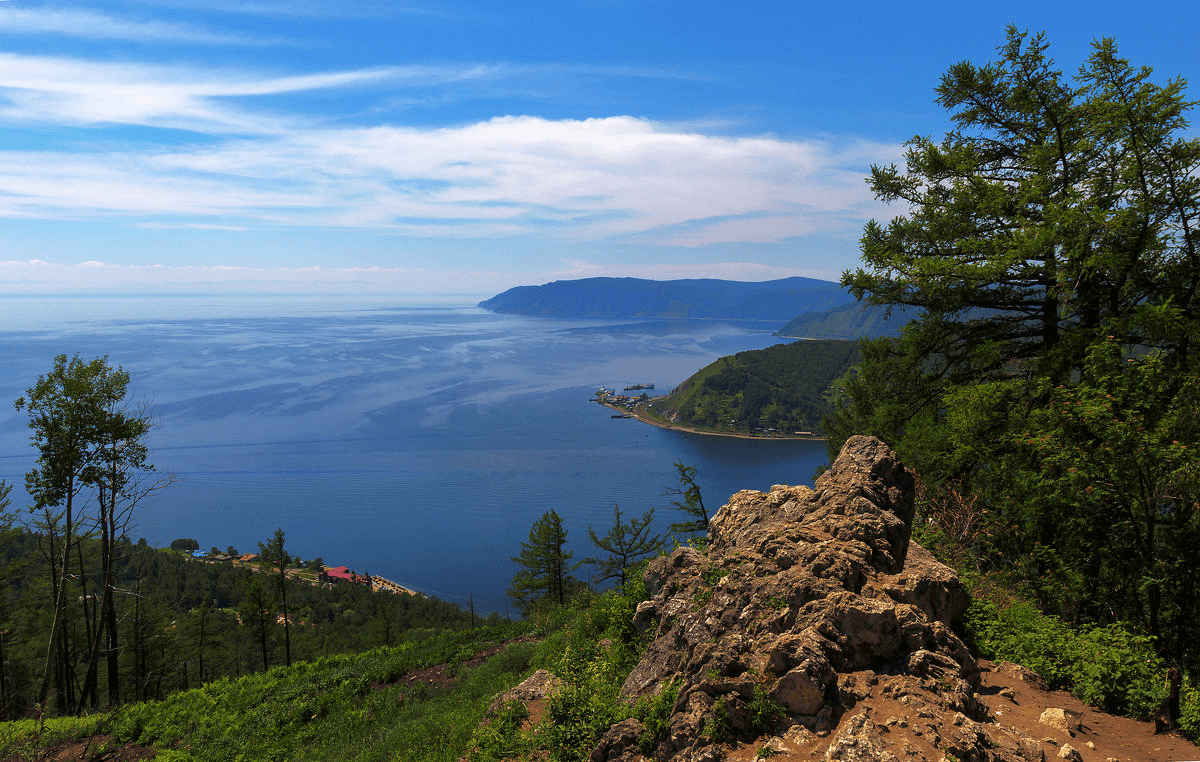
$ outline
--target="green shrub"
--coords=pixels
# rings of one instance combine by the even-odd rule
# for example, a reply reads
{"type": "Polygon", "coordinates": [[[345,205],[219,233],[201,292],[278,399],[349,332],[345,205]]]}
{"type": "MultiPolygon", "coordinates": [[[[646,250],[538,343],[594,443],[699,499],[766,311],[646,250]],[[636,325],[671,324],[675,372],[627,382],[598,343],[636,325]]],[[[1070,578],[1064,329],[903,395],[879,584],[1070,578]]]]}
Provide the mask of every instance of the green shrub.
{"type": "Polygon", "coordinates": [[[1179,720],[1180,730],[1189,738],[1195,740],[1200,738],[1200,690],[1192,679],[1185,676],[1182,685],[1180,699],[1181,714],[1179,720]]]}
{"type": "Polygon", "coordinates": [[[1073,628],[1058,618],[1044,613],[1027,601],[1015,600],[1003,606],[989,600],[975,598],[961,622],[968,643],[975,654],[988,659],[1013,661],[1037,672],[1052,689],[1066,689],[1085,702],[1109,712],[1150,720],[1166,695],[1163,689],[1165,666],[1156,655],[1150,638],[1132,633],[1118,626],[1088,629],[1073,628]]]}
{"type": "Polygon", "coordinates": [[[666,734],[671,714],[677,699],[680,685],[678,681],[672,681],[661,688],[658,693],[639,702],[636,708],[636,715],[646,728],[639,742],[643,754],[650,754],[655,746],[666,734]]]}
{"type": "Polygon", "coordinates": [[[1113,713],[1148,719],[1153,717],[1166,697],[1164,678],[1165,666],[1155,653],[1150,638],[1133,634],[1117,626],[1097,628],[1079,635],[1081,651],[1080,660],[1074,672],[1074,694],[1087,703],[1113,713]]]}

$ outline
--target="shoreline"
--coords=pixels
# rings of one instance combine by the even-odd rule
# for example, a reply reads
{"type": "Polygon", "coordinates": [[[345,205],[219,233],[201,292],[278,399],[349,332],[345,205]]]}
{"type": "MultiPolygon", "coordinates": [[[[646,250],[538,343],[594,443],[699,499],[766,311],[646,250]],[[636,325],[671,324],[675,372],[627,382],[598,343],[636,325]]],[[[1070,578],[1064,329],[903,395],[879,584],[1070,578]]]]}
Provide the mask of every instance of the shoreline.
{"type": "MultiPolygon", "coordinates": [[[[825,437],[807,436],[763,436],[746,433],[723,432],[711,431],[673,424],[654,418],[644,411],[649,402],[640,402],[631,410],[602,401],[596,400],[603,406],[646,424],[673,431],[708,436],[726,437],[762,441],[825,441],[825,437]]],[[[663,399],[663,397],[651,398],[654,399],[663,399]]]]}

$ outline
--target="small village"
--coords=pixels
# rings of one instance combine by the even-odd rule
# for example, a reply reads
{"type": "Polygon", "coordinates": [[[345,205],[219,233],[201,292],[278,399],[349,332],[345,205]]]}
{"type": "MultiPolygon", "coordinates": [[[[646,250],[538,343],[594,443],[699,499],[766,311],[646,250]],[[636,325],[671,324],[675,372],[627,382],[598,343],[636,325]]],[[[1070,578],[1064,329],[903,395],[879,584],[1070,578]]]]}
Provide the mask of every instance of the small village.
{"type": "MultiPolygon", "coordinates": [[[[285,573],[288,577],[312,584],[355,584],[367,586],[373,591],[418,596],[422,594],[383,577],[367,573],[360,575],[343,565],[334,567],[325,565],[318,559],[305,565],[286,569],[285,573]]],[[[225,563],[246,568],[252,571],[263,571],[259,561],[259,554],[253,553],[218,553],[193,550],[185,552],[188,559],[208,563],[225,563]]]]}
{"type": "MultiPolygon", "coordinates": [[[[601,404],[625,413],[611,416],[615,418],[633,418],[636,405],[649,399],[649,395],[644,390],[640,395],[634,396],[621,394],[602,386],[596,392],[595,400],[601,404]]],[[[626,387],[626,391],[637,389],[654,389],[654,384],[638,385],[631,387],[626,387]]]]}

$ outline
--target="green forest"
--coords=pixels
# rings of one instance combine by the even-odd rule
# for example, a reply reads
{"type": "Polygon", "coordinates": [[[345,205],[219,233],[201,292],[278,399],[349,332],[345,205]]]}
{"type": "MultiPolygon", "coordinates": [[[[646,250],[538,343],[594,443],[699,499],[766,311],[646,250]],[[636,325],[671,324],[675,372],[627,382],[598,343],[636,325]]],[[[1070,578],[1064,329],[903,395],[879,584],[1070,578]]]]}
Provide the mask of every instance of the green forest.
{"type": "Polygon", "coordinates": [[[852,341],[816,340],[781,344],[761,350],[752,350],[721,358],[694,374],[663,400],[656,401],[652,413],[675,424],[720,432],[790,435],[803,431],[819,436],[822,418],[830,412],[829,391],[832,383],[844,374],[858,357],[859,345],[852,341]]]}
{"type": "Polygon", "coordinates": [[[192,557],[196,542],[182,537],[165,550],[129,538],[140,500],[170,485],[156,474],[145,443],[152,422],[146,410],[127,401],[129,374],[100,357],[90,361],[60,355],[15,406],[28,414],[37,460],[24,482],[33,502],[22,510],[11,505],[12,486],[0,481],[0,718],[22,717],[32,711],[74,714],[127,702],[154,699],[219,678],[266,670],[278,664],[395,643],[428,630],[471,625],[472,617],[455,605],[419,596],[381,591],[360,584],[320,581],[317,558],[305,566],[288,552],[283,529],[259,543],[256,563],[238,565],[192,557]]]}
{"type": "MultiPolygon", "coordinates": [[[[155,699],[223,677],[264,671],[287,661],[286,646],[293,662],[398,643],[444,629],[470,626],[473,618],[456,605],[422,596],[375,591],[363,584],[309,582],[293,571],[286,586],[289,628],[285,639],[279,586],[270,574],[258,567],[194,559],[189,553],[119,538],[114,550],[118,594],[113,597],[118,629],[112,644],[99,649],[99,660],[89,656],[88,647],[97,635],[102,606],[96,594],[100,580],[91,570],[100,555],[99,540],[84,538],[74,547],[68,576],[78,583],[61,627],[66,648],[53,665],[51,705],[61,712],[82,711],[121,702],[155,699]],[[117,655],[114,681],[106,665],[109,653],[117,655]],[[92,662],[102,668],[89,680],[92,662]]],[[[46,536],[18,531],[6,538],[0,550],[0,565],[10,573],[0,601],[0,683],[3,687],[2,718],[23,717],[37,704],[54,609],[45,603],[51,598],[46,536]]],[[[289,566],[300,570],[295,558],[289,566]]]]}

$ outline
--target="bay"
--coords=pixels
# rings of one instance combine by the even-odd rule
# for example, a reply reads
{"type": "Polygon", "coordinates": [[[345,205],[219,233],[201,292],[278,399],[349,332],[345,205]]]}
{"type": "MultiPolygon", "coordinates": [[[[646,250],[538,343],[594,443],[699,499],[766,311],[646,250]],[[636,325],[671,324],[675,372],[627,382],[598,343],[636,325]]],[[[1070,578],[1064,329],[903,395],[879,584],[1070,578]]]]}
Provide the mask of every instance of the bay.
{"type": "Polygon", "coordinates": [[[606,532],[616,502],[628,516],[656,506],[659,529],[678,519],[662,490],[675,483],[674,461],[693,464],[710,513],[740,488],[767,490],[774,483],[811,484],[815,469],[826,462],[823,442],[749,440],[688,434],[610,417],[612,412],[589,400],[596,388],[648,383],[667,390],[719,356],[778,343],[773,325],[681,320],[568,320],[492,314],[472,306],[475,300],[386,300],[376,295],[360,297],[34,297],[0,296],[0,476],[19,487],[35,459],[25,417],[9,404],[48,370],[56,354],[105,355],[131,373],[134,399],[148,405],[154,418],[152,462],[175,483],[140,506],[131,535],[161,546],[180,536],[198,539],[202,548],[234,546],[248,552],[282,526],[291,552],[391,578],[416,590],[487,611],[509,611],[504,592],[514,571],[512,562],[535,519],[551,507],[563,515],[575,561],[594,553],[586,528],[606,532]]]}

